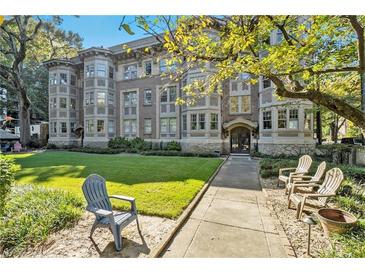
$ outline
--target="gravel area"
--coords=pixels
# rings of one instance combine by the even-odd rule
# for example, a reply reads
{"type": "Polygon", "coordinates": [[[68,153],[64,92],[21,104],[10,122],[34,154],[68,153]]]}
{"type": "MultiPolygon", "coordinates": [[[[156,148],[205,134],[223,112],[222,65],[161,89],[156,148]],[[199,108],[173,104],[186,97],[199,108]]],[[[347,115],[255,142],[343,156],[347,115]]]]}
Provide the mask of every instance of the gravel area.
{"type": "MultiPolygon", "coordinates": [[[[329,239],[325,236],[322,228],[320,224],[314,225],[312,226],[311,239],[311,256],[307,256],[308,225],[296,219],[296,211],[294,208],[288,209],[288,200],[282,185],[277,187],[277,179],[261,179],[261,183],[264,190],[267,194],[267,201],[269,209],[271,210],[274,216],[276,215],[280,222],[286,234],[288,239],[292,246],[297,257],[302,257],[306,258],[311,257],[319,257],[323,251],[331,249],[331,245],[329,239]]],[[[315,208],[305,207],[306,214],[310,214],[309,209],[315,211],[315,208]]]]}
{"type": "Polygon", "coordinates": [[[143,240],[141,239],[136,226],[136,222],[133,222],[122,231],[123,241],[123,249],[119,252],[115,252],[113,237],[111,233],[108,229],[99,228],[94,232],[93,241],[89,238],[90,230],[94,220],[94,215],[90,213],[86,212],[77,224],[72,228],[60,231],[50,236],[46,242],[37,247],[27,251],[22,257],[78,257],[82,258],[89,257],[106,257],[110,258],[121,257],[132,258],[143,257],[147,257],[153,249],[174,226],[176,221],[170,219],[155,217],[139,215],[139,221],[143,236],[143,240]]]}

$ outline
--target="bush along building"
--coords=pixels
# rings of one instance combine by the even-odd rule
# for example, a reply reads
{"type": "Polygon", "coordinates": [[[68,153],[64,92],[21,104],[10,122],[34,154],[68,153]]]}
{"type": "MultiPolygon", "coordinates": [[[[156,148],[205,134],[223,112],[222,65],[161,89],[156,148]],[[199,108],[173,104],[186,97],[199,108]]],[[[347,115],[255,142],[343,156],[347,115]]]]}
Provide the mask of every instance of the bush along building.
{"type": "MultiPolygon", "coordinates": [[[[245,80],[249,75],[243,74],[236,80],[228,80],[222,83],[223,93],[218,95],[214,93],[201,98],[193,105],[176,105],[174,100],[181,95],[181,90],[184,85],[206,78],[213,67],[208,66],[204,73],[199,70],[188,70],[181,81],[170,83],[161,76],[167,69],[163,51],[153,36],[126,43],[127,47],[119,45],[108,48],[94,47],[82,50],[76,58],[51,60],[44,62],[49,71],[49,143],[60,145],[80,145],[81,139],[73,132],[77,128],[84,128],[84,138],[83,142],[85,146],[106,146],[110,139],[118,136],[129,137],[139,137],[152,142],[155,147],[173,140],[179,142],[184,152],[192,152],[249,153],[256,150],[262,153],[275,155],[282,154],[296,155],[302,153],[311,153],[314,149],[312,104],[308,101],[288,100],[280,100],[275,96],[273,84],[270,80],[260,77],[256,84],[248,84],[245,80]],[[145,54],[145,48],[149,48],[149,54],[145,54]]],[[[277,39],[274,32],[271,37],[272,43],[277,39]]]]}

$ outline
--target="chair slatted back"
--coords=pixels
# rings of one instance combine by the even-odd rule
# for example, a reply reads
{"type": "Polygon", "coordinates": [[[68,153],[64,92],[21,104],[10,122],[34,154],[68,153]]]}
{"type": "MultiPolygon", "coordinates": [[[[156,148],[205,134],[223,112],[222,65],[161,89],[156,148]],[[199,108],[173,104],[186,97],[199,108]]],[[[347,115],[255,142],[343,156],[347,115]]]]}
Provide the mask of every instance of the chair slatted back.
{"type": "Polygon", "coordinates": [[[298,167],[297,165],[296,172],[301,173],[307,173],[312,163],[312,158],[308,155],[303,155],[303,156],[299,158],[298,167]]]}
{"type": "Polygon", "coordinates": [[[93,212],[97,209],[102,209],[110,211],[112,211],[112,209],[110,201],[107,192],[105,180],[104,178],[100,176],[95,174],[90,174],[86,179],[82,186],[82,189],[86,200],[88,205],[87,204],[87,209],[93,212]]]}
{"type": "MultiPolygon", "coordinates": [[[[332,169],[326,172],[325,178],[322,184],[318,190],[317,192],[320,194],[335,194],[340,186],[344,178],[343,172],[338,168],[332,168],[332,169]]],[[[329,197],[320,197],[318,200],[324,205],[325,205],[328,198],[329,197]]]]}
{"type": "Polygon", "coordinates": [[[321,162],[319,166],[318,165],[317,170],[312,179],[315,181],[319,181],[322,177],[325,172],[326,168],[326,162],[324,161],[322,162],[321,162]]]}

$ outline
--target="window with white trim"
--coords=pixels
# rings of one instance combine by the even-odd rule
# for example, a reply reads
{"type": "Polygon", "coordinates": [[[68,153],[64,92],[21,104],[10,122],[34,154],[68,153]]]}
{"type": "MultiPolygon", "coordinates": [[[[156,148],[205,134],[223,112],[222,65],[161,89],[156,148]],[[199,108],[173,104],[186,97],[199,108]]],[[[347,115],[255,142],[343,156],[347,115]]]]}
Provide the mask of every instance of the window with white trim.
{"type": "Polygon", "coordinates": [[[49,82],[50,80],[50,85],[57,85],[57,73],[51,73],[49,79],[50,77],[49,82]]]}
{"type": "Polygon", "coordinates": [[[67,75],[66,73],[65,73],[60,73],[60,84],[63,85],[67,85],[67,80],[68,82],[67,75]]]}
{"type": "Polygon", "coordinates": [[[271,80],[265,77],[262,77],[262,83],[263,89],[271,87],[271,80]]]}
{"type": "Polygon", "coordinates": [[[218,130],[218,114],[216,113],[211,113],[210,116],[210,129],[213,130],[218,130]]]}
{"type": "Polygon", "coordinates": [[[230,99],[230,113],[232,114],[243,113],[247,113],[251,111],[251,96],[249,95],[245,95],[241,96],[231,96],[230,99]]]}
{"type": "Polygon", "coordinates": [[[271,129],[272,127],[272,117],[271,113],[272,114],[271,110],[269,111],[265,111],[261,114],[263,114],[263,129],[271,129]]]}
{"type": "Polygon", "coordinates": [[[67,108],[67,98],[61,97],[59,99],[59,107],[61,108],[65,108],[63,109],[67,108]]]}
{"type": "Polygon", "coordinates": [[[73,133],[74,133],[75,127],[75,122],[70,122],[70,132],[73,133]]]}
{"type": "Polygon", "coordinates": [[[74,98],[70,98],[70,109],[71,109],[75,110],[76,108],[76,100],[74,98]]]}
{"type": "Polygon", "coordinates": [[[168,86],[168,87],[161,91],[160,100],[160,112],[163,113],[174,113],[176,112],[176,108],[175,104],[177,96],[177,87],[175,86],[168,86]]]}
{"type": "Polygon", "coordinates": [[[289,109],[289,119],[288,128],[291,129],[298,129],[299,127],[299,113],[298,109],[289,109]]]}
{"type": "Polygon", "coordinates": [[[205,115],[204,113],[200,113],[199,116],[199,123],[198,125],[200,130],[204,130],[205,128],[205,115]]]}
{"type": "Polygon", "coordinates": [[[150,76],[152,73],[152,62],[150,61],[145,61],[144,64],[144,72],[145,76],[150,76]]]}
{"type": "Polygon", "coordinates": [[[309,110],[305,110],[304,115],[304,129],[307,130],[311,130],[312,128],[312,114],[309,110]]]}
{"type": "Polygon", "coordinates": [[[86,132],[89,133],[93,133],[94,131],[94,120],[90,119],[88,120],[86,120],[86,132]]]}
{"type": "Polygon", "coordinates": [[[176,135],[176,119],[175,117],[171,117],[167,118],[167,117],[165,118],[161,118],[160,121],[160,131],[161,137],[175,137],[176,135]]]}
{"type": "Polygon", "coordinates": [[[95,73],[95,69],[94,65],[87,65],[86,68],[86,78],[93,77],[94,77],[95,73]]]}
{"type": "Polygon", "coordinates": [[[57,133],[57,122],[52,122],[51,125],[52,123],[51,129],[52,127],[52,132],[55,133],[57,133]]]}
{"type": "Polygon", "coordinates": [[[100,77],[106,77],[106,65],[102,64],[97,64],[97,76],[100,77]]]}
{"type": "Polygon", "coordinates": [[[137,77],[137,64],[132,64],[124,66],[124,78],[125,80],[136,79],[137,77]]]}
{"type": "Polygon", "coordinates": [[[285,109],[282,109],[278,110],[278,127],[279,129],[283,129],[287,128],[287,110],[285,109]]]}
{"type": "Polygon", "coordinates": [[[97,95],[97,106],[100,107],[105,107],[106,99],[106,93],[104,92],[98,92],[97,95]]]}
{"type": "Polygon", "coordinates": [[[109,78],[112,79],[114,78],[114,68],[111,66],[109,66],[109,78]]]}
{"type": "Polygon", "coordinates": [[[148,118],[145,118],[144,121],[144,134],[152,134],[152,119],[148,118]]]}
{"type": "Polygon", "coordinates": [[[67,123],[65,122],[60,122],[60,132],[63,133],[67,133],[67,123]]]}
{"type": "Polygon", "coordinates": [[[137,132],[137,120],[135,119],[126,119],[128,120],[124,120],[123,123],[124,134],[127,136],[135,136],[137,132]]]}
{"type": "Polygon", "coordinates": [[[127,115],[136,115],[137,103],[137,93],[136,91],[132,91],[130,92],[126,92],[123,94],[124,98],[124,114],[127,115]]]}
{"type": "Polygon", "coordinates": [[[108,123],[108,133],[111,134],[115,133],[115,124],[114,120],[109,120],[108,123]]]}
{"type": "Polygon", "coordinates": [[[70,83],[72,86],[76,86],[76,76],[72,74],[71,73],[70,83]]]}
{"type": "Polygon", "coordinates": [[[105,121],[103,120],[97,120],[97,133],[105,133],[105,121]]]}
{"type": "Polygon", "coordinates": [[[50,98],[50,109],[58,108],[57,107],[57,99],[55,96],[54,98],[50,98]]]}
{"type": "Polygon", "coordinates": [[[144,92],[144,104],[147,105],[151,105],[152,103],[152,93],[151,89],[145,89],[144,92]]]}

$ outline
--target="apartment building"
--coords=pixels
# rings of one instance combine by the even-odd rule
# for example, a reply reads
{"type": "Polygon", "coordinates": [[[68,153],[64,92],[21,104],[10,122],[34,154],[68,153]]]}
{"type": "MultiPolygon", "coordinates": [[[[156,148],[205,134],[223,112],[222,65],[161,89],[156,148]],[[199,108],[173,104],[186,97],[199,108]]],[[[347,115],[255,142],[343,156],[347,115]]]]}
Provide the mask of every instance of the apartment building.
{"type": "MultiPolygon", "coordinates": [[[[249,75],[243,74],[236,80],[228,80],[222,83],[223,94],[215,93],[199,98],[195,105],[177,105],[174,100],[181,95],[183,85],[206,78],[213,68],[207,67],[204,73],[199,70],[189,70],[179,82],[171,82],[160,75],[167,70],[164,51],[153,36],[126,43],[128,48],[118,45],[109,48],[95,47],[83,50],[75,58],[51,60],[45,62],[49,72],[49,143],[60,145],[80,144],[80,138],[73,133],[76,128],[84,128],[84,146],[106,146],[109,139],[117,136],[140,137],[158,146],[173,140],[178,141],[184,151],[196,152],[249,153],[254,150],[269,154],[294,154],[311,152],[314,148],[312,104],[308,101],[288,100],[280,100],[275,97],[273,85],[270,80],[260,77],[257,84],[247,84],[246,79],[249,75]],[[145,48],[149,48],[149,54],[145,53],[145,48]]],[[[280,38],[277,33],[273,33],[271,39],[273,43],[280,38]]]]}

